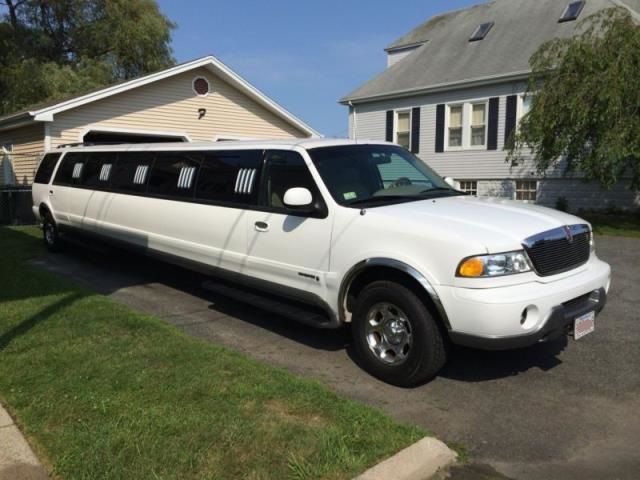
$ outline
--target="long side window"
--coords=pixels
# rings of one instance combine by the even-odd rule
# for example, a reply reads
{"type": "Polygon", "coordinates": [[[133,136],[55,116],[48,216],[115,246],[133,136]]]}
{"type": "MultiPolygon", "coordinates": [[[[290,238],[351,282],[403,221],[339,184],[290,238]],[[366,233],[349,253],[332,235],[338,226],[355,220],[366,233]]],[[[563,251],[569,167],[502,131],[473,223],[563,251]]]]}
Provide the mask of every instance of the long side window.
{"type": "Polygon", "coordinates": [[[86,154],[86,162],[83,175],[82,186],[89,188],[102,189],[106,189],[109,185],[112,170],[116,160],[116,152],[92,152],[86,154]]]}
{"type": "Polygon", "coordinates": [[[45,155],[41,161],[34,179],[34,183],[44,184],[48,184],[50,180],[56,165],[61,156],[61,153],[50,153],[45,155]]]}
{"type": "Polygon", "coordinates": [[[70,152],[65,155],[58,169],[53,183],[56,185],[68,186],[72,186],[81,184],[84,172],[86,161],[86,154],[82,152],[70,152]]]}
{"type": "Polygon", "coordinates": [[[146,191],[149,174],[154,158],[154,152],[123,152],[118,154],[116,164],[111,175],[111,186],[113,191],[127,193],[143,193],[146,191]]]}
{"type": "Polygon", "coordinates": [[[307,188],[312,194],[314,204],[321,201],[321,196],[314,180],[303,158],[297,152],[289,151],[270,151],[267,156],[265,167],[265,172],[261,195],[261,205],[275,209],[275,210],[290,213],[287,209],[284,203],[284,195],[289,188],[300,187],[307,188]]]}
{"type": "Polygon", "coordinates": [[[165,152],[163,153],[158,153],[154,162],[149,178],[147,193],[164,197],[189,198],[193,197],[195,189],[195,185],[199,168],[203,157],[197,152],[165,152]]]}
{"type": "Polygon", "coordinates": [[[263,155],[262,150],[231,150],[229,151],[217,151],[205,152],[198,177],[195,198],[200,200],[230,204],[247,205],[257,205],[257,185],[260,174],[263,155]]]}

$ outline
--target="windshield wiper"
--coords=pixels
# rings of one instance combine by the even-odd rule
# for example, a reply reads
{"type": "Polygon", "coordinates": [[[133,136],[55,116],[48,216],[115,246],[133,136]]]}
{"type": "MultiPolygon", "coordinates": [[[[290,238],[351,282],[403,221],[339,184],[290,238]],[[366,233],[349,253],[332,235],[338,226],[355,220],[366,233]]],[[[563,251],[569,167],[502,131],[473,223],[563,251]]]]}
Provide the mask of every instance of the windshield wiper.
{"type": "Polygon", "coordinates": [[[420,200],[420,197],[415,195],[381,195],[379,196],[375,196],[362,199],[355,200],[351,202],[346,204],[346,206],[349,206],[365,204],[371,202],[376,202],[390,200],[392,201],[397,200],[420,200]]]}
{"type": "Polygon", "coordinates": [[[424,194],[437,191],[446,191],[457,192],[457,191],[451,188],[445,187],[434,187],[432,188],[431,188],[421,191],[420,194],[424,194]]]}

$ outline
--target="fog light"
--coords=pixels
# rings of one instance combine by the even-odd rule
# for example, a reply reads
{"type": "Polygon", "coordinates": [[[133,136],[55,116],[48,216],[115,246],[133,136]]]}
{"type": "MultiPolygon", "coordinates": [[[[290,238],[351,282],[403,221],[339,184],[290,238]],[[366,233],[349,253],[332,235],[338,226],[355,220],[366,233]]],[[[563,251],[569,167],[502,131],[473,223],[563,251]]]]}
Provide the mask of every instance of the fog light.
{"type": "Polygon", "coordinates": [[[525,325],[523,324],[525,323],[527,318],[528,310],[526,307],[522,312],[520,321],[521,325],[525,325]]]}
{"type": "Polygon", "coordinates": [[[538,307],[534,305],[529,305],[522,311],[520,321],[521,327],[525,330],[529,330],[535,327],[539,322],[540,315],[538,307]]]}

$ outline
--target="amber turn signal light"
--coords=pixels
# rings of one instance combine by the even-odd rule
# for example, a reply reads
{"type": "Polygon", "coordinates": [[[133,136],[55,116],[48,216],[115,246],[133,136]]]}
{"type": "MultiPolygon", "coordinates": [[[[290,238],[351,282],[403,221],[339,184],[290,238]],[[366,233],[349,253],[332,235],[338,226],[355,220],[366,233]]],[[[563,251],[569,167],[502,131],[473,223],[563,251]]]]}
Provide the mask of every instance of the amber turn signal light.
{"type": "Polygon", "coordinates": [[[465,277],[479,277],[483,275],[484,271],[484,262],[478,257],[474,257],[468,259],[464,261],[460,264],[458,272],[460,276],[465,277]]]}

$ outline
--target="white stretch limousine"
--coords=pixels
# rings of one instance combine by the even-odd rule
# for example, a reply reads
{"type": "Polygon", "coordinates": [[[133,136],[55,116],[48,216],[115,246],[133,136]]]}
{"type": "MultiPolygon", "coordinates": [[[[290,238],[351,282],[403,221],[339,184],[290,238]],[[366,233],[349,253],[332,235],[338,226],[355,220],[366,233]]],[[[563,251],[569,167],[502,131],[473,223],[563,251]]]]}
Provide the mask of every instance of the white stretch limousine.
{"type": "Polygon", "coordinates": [[[68,235],[96,236],[223,277],[227,293],[251,291],[251,298],[300,321],[331,329],[350,322],[355,350],[367,370],[387,382],[408,386],[429,380],[445,363],[451,342],[480,348],[495,349],[522,347],[570,333],[577,339],[595,329],[595,314],[603,308],[610,283],[610,267],[596,257],[590,226],[578,217],[550,209],[504,200],[479,199],[455,190],[415,156],[394,144],[325,140],[133,145],[67,148],[45,156],[37,172],[33,188],[34,212],[42,222],[46,247],[56,251],[68,235]]]}

